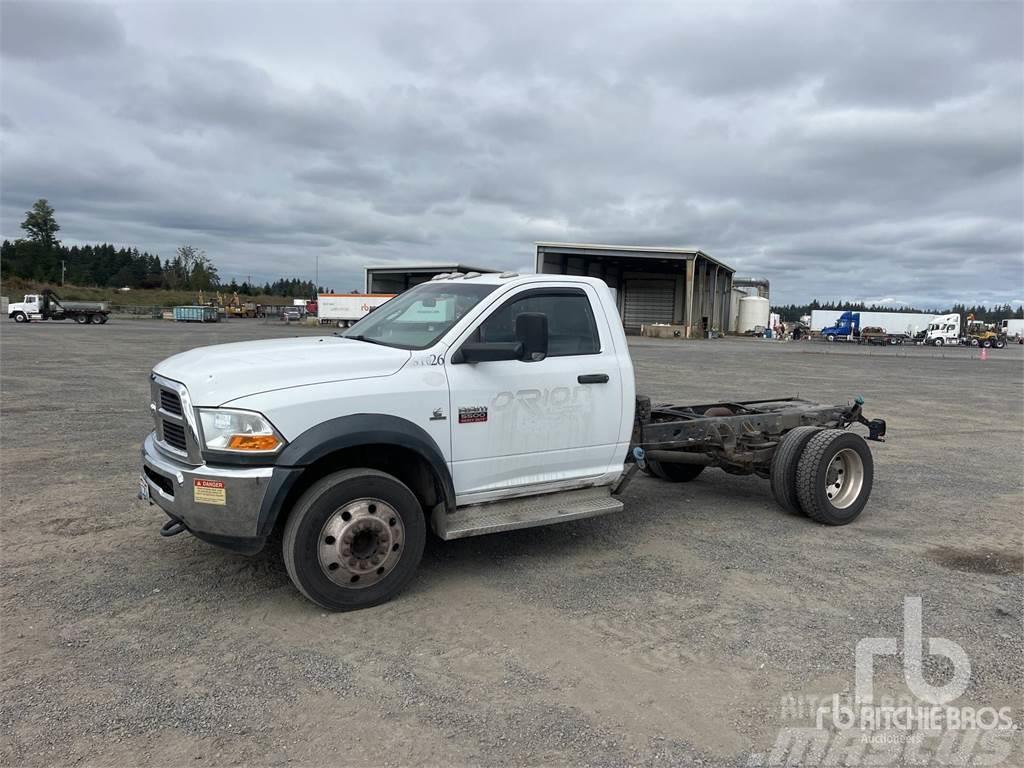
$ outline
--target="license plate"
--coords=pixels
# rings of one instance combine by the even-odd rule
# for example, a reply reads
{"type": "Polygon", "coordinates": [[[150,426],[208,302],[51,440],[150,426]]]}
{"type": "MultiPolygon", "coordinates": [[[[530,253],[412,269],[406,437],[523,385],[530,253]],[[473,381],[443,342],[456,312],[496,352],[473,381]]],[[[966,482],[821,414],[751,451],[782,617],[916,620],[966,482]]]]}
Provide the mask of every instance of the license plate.
{"type": "Polygon", "coordinates": [[[138,498],[145,501],[150,500],[150,492],[148,484],[144,477],[139,477],[139,485],[138,498]]]}

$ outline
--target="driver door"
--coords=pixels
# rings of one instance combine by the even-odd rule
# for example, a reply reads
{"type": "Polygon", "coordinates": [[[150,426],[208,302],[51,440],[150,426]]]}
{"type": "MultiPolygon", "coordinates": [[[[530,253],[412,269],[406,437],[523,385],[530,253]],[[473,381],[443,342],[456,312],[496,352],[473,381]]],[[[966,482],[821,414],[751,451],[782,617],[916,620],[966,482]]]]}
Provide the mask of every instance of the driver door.
{"type": "Polygon", "coordinates": [[[504,300],[454,346],[467,342],[516,342],[516,317],[523,313],[543,313],[548,318],[548,354],[541,359],[457,363],[450,354],[448,371],[452,443],[452,473],[459,504],[492,500],[521,493],[569,488],[607,473],[616,451],[622,406],[621,380],[611,339],[601,337],[593,306],[595,298],[591,286],[527,287],[504,300]]]}

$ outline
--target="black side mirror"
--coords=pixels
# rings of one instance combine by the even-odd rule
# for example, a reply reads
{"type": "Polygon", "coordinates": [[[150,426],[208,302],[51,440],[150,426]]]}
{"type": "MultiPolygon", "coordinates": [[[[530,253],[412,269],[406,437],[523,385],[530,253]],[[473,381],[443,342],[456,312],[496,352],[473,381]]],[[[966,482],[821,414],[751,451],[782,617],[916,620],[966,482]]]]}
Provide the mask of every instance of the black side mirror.
{"type": "Polygon", "coordinates": [[[460,349],[453,358],[451,362],[456,363],[462,362],[469,363],[509,360],[520,360],[523,356],[523,344],[519,342],[466,342],[460,349]]]}
{"type": "Polygon", "coordinates": [[[523,345],[523,355],[521,359],[528,361],[542,360],[548,353],[548,320],[546,314],[535,312],[521,313],[516,317],[515,326],[515,338],[523,345]]]}

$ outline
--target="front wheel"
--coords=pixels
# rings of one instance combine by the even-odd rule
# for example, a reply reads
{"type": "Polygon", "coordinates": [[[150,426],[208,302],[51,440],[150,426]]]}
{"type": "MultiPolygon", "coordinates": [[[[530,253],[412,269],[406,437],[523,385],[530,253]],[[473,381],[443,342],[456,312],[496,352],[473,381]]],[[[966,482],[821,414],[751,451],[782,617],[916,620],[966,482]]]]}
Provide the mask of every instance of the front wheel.
{"type": "Polygon", "coordinates": [[[395,596],[412,578],[421,558],[426,538],[425,516],[418,500],[406,485],[393,476],[372,469],[350,469],[331,474],[312,485],[296,503],[286,524],[282,546],[285,565],[290,578],[302,594],[321,607],[334,611],[348,611],[380,604],[395,596]]]}
{"type": "Polygon", "coordinates": [[[830,334],[826,336],[826,341],[829,342],[834,342],[836,338],[835,335],[830,334]]]}
{"type": "Polygon", "coordinates": [[[995,341],[994,344],[995,348],[1000,349],[1004,348],[1006,346],[1006,342],[1000,339],[1000,340],[995,341]]]}
{"type": "Polygon", "coordinates": [[[796,477],[796,487],[801,509],[811,518],[826,525],[845,525],[857,518],[867,503],[873,483],[873,457],[864,439],[855,433],[828,428],[811,437],[800,456],[796,477]]]}
{"type": "Polygon", "coordinates": [[[944,340],[941,338],[936,338],[934,342],[935,346],[940,347],[944,345],[944,340]]]}
{"type": "Polygon", "coordinates": [[[24,323],[28,322],[28,318],[24,313],[20,312],[15,312],[12,316],[16,323],[24,323]]]}

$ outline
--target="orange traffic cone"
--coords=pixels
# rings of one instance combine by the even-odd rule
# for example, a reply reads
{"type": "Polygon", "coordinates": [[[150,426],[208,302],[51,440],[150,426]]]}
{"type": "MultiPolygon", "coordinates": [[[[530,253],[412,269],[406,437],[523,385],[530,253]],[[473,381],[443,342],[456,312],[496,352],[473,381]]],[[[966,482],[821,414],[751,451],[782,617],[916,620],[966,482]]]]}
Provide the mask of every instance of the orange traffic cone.
{"type": "Polygon", "coordinates": [[[980,354],[980,360],[984,361],[988,359],[988,355],[987,350],[986,348],[982,347],[980,354]]]}

